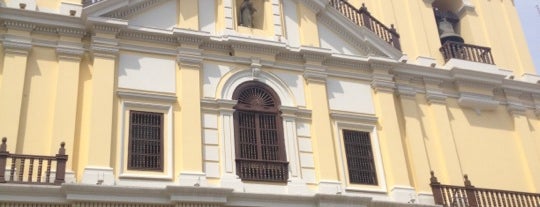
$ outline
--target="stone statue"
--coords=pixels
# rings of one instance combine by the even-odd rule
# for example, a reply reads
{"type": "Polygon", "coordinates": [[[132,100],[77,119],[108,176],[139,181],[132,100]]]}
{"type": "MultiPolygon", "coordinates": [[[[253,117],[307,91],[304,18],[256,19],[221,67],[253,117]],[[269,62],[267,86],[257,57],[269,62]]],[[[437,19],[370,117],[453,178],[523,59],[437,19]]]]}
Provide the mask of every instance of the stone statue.
{"type": "Polygon", "coordinates": [[[246,27],[253,28],[254,27],[253,22],[253,15],[257,10],[253,7],[253,3],[248,0],[244,0],[241,5],[240,8],[240,26],[244,26],[246,27]]]}

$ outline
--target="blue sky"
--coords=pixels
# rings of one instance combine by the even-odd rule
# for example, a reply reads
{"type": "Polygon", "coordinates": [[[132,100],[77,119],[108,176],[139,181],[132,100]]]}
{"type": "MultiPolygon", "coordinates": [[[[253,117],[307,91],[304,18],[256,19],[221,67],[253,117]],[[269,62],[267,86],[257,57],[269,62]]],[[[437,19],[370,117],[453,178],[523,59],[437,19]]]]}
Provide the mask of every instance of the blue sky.
{"type": "Polygon", "coordinates": [[[540,0],[515,0],[514,2],[519,14],[521,25],[525,33],[528,45],[530,51],[536,68],[537,74],[540,74],[540,0]]]}

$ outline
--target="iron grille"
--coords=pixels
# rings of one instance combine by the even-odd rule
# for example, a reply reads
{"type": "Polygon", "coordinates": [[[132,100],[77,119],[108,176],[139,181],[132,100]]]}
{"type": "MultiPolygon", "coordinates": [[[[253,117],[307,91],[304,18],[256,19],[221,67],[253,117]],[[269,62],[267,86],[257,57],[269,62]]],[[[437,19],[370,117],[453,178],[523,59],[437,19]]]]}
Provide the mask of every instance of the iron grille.
{"type": "Polygon", "coordinates": [[[163,113],[159,113],[136,111],[130,111],[130,125],[128,169],[144,170],[159,171],[163,171],[163,113]]]}
{"type": "Polygon", "coordinates": [[[378,185],[371,142],[370,135],[368,132],[364,132],[348,130],[343,130],[344,139],[347,162],[350,183],[359,184],[378,185]]]}

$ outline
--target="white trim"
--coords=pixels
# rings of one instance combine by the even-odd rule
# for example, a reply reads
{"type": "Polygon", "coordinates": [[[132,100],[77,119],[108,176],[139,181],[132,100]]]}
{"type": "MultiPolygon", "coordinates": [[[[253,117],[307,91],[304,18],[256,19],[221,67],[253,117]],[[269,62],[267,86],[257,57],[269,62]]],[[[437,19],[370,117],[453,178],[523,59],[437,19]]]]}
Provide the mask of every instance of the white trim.
{"type": "Polygon", "coordinates": [[[223,99],[232,100],[232,96],[235,89],[241,84],[248,81],[256,80],[266,84],[270,87],[276,92],[280,99],[282,106],[297,106],[296,102],[295,97],[286,84],[280,79],[276,75],[266,72],[262,70],[259,72],[257,77],[254,77],[252,71],[253,70],[235,70],[231,71],[224,75],[218,84],[218,89],[221,88],[222,90],[221,92],[217,91],[216,96],[219,99],[223,99]]]}
{"type": "Polygon", "coordinates": [[[333,119],[337,144],[335,145],[337,154],[338,166],[341,176],[344,180],[342,188],[343,188],[347,191],[354,191],[378,193],[387,192],[386,181],[382,159],[382,155],[376,126],[377,124],[377,118],[373,115],[362,114],[347,112],[348,113],[332,111],[331,116],[333,119]],[[378,183],[377,186],[369,185],[350,184],[347,171],[346,156],[344,151],[343,134],[343,129],[358,131],[369,132],[372,143],[372,147],[377,178],[378,183]]]}
{"type": "Polygon", "coordinates": [[[146,179],[169,180],[173,179],[173,134],[173,103],[170,97],[166,96],[156,100],[166,100],[167,102],[163,104],[153,103],[147,103],[148,100],[138,99],[145,97],[138,93],[131,93],[119,92],[119,96],[123,99],[121,101],[120,112],[121,116],[119,125],[120,127],[120,141],[119,143],[120,151],[117,157],[119,165],[119,179],[146,179]],[[126,170],[127,151],[124,147],[129,138],[128,138],[126,126],[126,117],[129,112],[130,108],[141,108],[155,111],[159,111],[163,113],[167,129],[164,133],[163,141],[165,151],[163,155],[164,156],[163,160],[166,161],[164,165],[163,174],[153,172],[150,174],[139,173],[135,174],[132,170],[126,170]],[[132,95],[128,97],[126,94],[132,95]],[[134,99],[126,99],[128,98],[136,98],[134,99]]]}

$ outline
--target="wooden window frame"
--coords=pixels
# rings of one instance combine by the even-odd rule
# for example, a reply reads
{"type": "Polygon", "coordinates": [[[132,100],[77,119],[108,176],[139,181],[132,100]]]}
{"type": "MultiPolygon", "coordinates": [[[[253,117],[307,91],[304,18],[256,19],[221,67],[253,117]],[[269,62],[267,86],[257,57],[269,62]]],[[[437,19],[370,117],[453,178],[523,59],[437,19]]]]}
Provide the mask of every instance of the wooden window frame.
{"type": "Polygon", "coordinates": [[[372,140],[371,139],[371,134],[368,132],[355,130],[343,129],[342,132],[343,140],[343,144],[345,152],[345,160],[347,164],[347,168],[348,176],[349,183],[354,184],[364,185],[379,186],[379,180],[377,172],[377,167],[375,162],[375,158],[372,140]],[[359,145],[363,147],[369,147],[369,153],[368,151],[369,156],[363,156],[364,159],[368,158],[369,160],[367,164],[371,165],[371,169],[355,168],[351,167],[351,156],[348,152],[348,147],[353,144],[359,145]],[[347,141],[348,137],[347,133],[358,133],[362,136],[367,136],[368,145],[362,145],[358,143],[352,143],[347,141]],[[353,179],[352,174],[357,171],[362,171],[367,173],[371,173],[372,182],[365,182],[358,180],[353,179]]]}
{"type": "Polygon", "coordinates": [[[154,112],[135,110],[130,110],[129,113],[129,123],[128,150],[127,157],[128,155],[127,168],[129,170],[146,171],[150,171],[163,172],[164,168],[164,132],[165,134],[164,127],[164,120],[165,114],[163,113],[158,112],[154,112]],[[160,133],[159,141],[160,147],[159,145],[160,150],[159,159],[159,167],[153,168],[141,167],[132,165],[132,160],[133,152],[132,145],[133,139],[132,135],[133,121],[133,115],[134,113],[149,114],[156,114],[160,116],[160,127],[159,125],[160,133]]]}
{"type": "Polygon", "coordinates": [[[236,166],[236,173],[242,180],[251,181],[280,182],[288,182],[288,171],[289,166],[287,161],[283,130],[283,123],[279,108],[281,103],[276,93],[268,86],[260,82],[254,81],[250,81],[242,84],[237,87],[233,94],[233,99],[239,102],[233,107],[235,111],[233,115],[234,119],[236,166]],[[254,117],[257,154],[256,159],[247,159],[241,156],[241,143],[240,136],[241,130],[239,117],[241,113],[253,114],[254,117]],[[278,151],[276,159],[263,159],[262,152],[263,144],[262,144],[260,119],[261,115],[273,115],[275,118],[275,126],[278,151]],[[267,101],[255,101],[255,104],[245,103],[241,95],[249,90],[259,90],[267,94],[267,101]],[[262,169],[248,168],[255,171],[245,174],[244,173],[245,166],[242,165],[260,166],[262,169]],[[267,174],[275,175],[275,171],[280,172],[273,178],[267,174]],[[260,175],[247,176],[247,175],[258,174],[260,175]],[[269,176],[265,178],[263,174],[269,176]]]}

